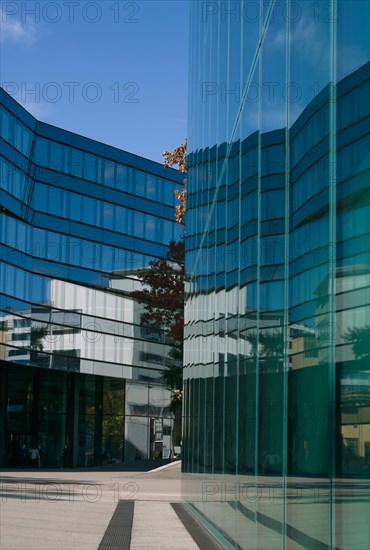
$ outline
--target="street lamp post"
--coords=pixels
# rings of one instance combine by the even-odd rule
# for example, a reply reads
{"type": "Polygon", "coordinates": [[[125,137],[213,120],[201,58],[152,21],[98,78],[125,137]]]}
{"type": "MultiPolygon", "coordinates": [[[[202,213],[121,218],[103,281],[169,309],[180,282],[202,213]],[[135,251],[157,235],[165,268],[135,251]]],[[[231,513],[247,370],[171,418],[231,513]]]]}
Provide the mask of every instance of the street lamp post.
{"type": "Polygon", "coordinates": [[[152,458],[151,457],[150,454],[150,447],[151,433],[150,404],[150,390],[151,386],[148,380],[148,395],[147,404],[148,410],[147,408],[148,413],[147,430],[147,451],[148,459],[152,458]]]}

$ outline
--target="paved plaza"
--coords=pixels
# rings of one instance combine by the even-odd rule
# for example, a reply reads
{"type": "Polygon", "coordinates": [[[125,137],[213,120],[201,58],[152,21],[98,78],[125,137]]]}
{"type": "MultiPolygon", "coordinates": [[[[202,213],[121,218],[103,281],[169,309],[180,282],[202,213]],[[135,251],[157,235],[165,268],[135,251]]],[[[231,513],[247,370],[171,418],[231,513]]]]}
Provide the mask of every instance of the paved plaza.
{"type": "Polygon", "coordinates": [[[181,501],[181,479],[180,462],[176,462],[152,471],[142,472],[61,470],[57,471],[24,470],[4,471],[1,478],[0,545],[1,550],[48,550],[52,549],[85,550],[94,550],[100,548],[114,550],[123,548],[106,539],[111,528],[112,520],[119,503],[126,502],[134,502],[134,509],[130,542],[128,547],[132,550],[149,550],[162,549],[195,550],[199,547],[182,523],[170,503],[177,503],[181,501]]]}
{"type": "MultiPolygon", "coordinates": [[[[244,549],[247,540],[249,548],[280,548],[276,541],[276,533],[281,531],[282,507],[281,479],[272,477],[260,478],[258,506],[254,516],[253,480],[239,476],[237,483],[234,476],[223,476],[218,483],[217,476],[181,474],[181,462],[169,463],[151,470],[155,463],[142,460],[127,466],[122,464],[110,467],[81,470],[5,470],[0,479],[0,550],[197,550],[228,550],[236,547],[229,541],[235,527],[230,509],[235,509],[238,515],[236,542],[244,549]],[[214,524],[223,526],[222,546],[211,534],[193,518],[196,514],[212,516],[214,524]],[[184,499],[194,503],[191,515],[183,504],[184,499]],[[257,520],[259,542],[253,539],[257,520]]],[[[290,477],[290,487],[287,502],[289,517],[287,538],[291,549],[309,548],[314,550],[329,548],[321,534],[327,521],[329,488],[322,479],[290,477]]],[[[336,480],[336,519],[343,532],[342,538],[338,537],[336,549],[366,550],[362,541],[369,517],[366,513],[369,491],[368,480],[336,480]],[[346,517],[349,506],[356,512],[351,518],[346,517]],[[350,538],[351,546],[346,543],[350,538]]]]}

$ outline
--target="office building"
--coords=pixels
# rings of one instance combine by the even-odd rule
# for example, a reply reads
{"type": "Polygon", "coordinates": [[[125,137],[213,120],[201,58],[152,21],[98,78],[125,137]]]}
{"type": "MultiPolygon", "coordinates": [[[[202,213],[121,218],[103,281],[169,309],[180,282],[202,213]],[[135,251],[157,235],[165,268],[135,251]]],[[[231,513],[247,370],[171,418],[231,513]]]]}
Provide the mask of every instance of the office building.
{"type": "Polygon", "coordinates": [[[172,414],[169,410],[171,393],[162,383],[161,372],[169,360],[168,354],[170,342],[164,332],[140,325],[142,307],[130,295],[142,285],[138,280],[138,270],[148,267],[150,261],[166,255],[169,239],[179,239],[180,228],[174,220],[175,189],[181,189],[182,179],[174,169],[166,170],[159,164],[38,121],[1,89],[0,94],[1,156],[0,225],[1,229],[0,286],[0,355],[1,373],[0,422],[0,460],[4,466],[16,466],[20,464],[19,448],[39,444],[42,450],[42,467],[62,466],[62,448],[68,465],[83,467],[152,456],[156,442],[168,455],[171,449],[172,414]]]}

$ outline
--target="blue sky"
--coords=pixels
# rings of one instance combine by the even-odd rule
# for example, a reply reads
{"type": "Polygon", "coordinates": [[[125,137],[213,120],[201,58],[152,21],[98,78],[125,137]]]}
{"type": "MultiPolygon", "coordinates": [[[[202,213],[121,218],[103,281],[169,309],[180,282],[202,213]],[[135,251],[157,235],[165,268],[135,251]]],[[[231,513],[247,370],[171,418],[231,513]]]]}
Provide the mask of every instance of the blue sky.
{"type": "Polygon", "coordinates": [[[180,144],[187,134],[188,26],[188,1],[184,0],[88,1],[1,1],[1,32],[0,83],[8,92],[38,119],[151,159],[161,162],[163,149],[171,149],[180,144]]]}

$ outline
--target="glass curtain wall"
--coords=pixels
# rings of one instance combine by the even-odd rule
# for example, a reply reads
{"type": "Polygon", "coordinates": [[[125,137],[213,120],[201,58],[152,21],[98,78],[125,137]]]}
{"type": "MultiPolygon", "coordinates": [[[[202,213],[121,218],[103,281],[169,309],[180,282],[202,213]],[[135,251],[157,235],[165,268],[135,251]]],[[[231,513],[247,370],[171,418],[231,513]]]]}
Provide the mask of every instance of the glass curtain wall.
{"type": "Polygon", "coordinates": [[[330,1],[235,2],[231,0],[191,3],[188,208],[187,215],[187,283],[185,364],[183,492],[192,512],[204,522],[215,527],[226,548],[319,548],[364,549],[369,545],[370,483],[370,314],[369,73],[369,6],[368,2],[330,1]]]}
{"type": "Polygon", "coordinates": [[[4,439],[4,465],[8,467],[31,467],[28,450],[34,446],[39,446],[41,457],[39,467],[84,467],[121,462],[124,456],[124,435],[125,381],[106,377],[100,377],[20,366],[16,369],[2,365],[1,382],[7,397],[4,439]],[[20,452],[24,444],[26,451],[26,457],[20,452]]]}
{"type": "Polygon", "coordinates": [[[58,465],[61,445],[68,432],[69,464],[84,466],[123,459],[122,422],[126,412],[127,460],[152,456],[157,440],[170,452],[173,414],[168,409],[171,397],[170,391],[164,388],[161,372],[171,359],[168,354],[172,343],[163,330],[141,326],[142,306],[132,298],[132,292],[141,288],[137,270],[149,267],[150,261],[166,256],[169,240],[180,240],[181,230],[174,217],[175,191],[183,187],[182,174],[154,162],[37,121],[0,87],[0,375],[5,377],[0,396],[0,463],[16,466],[18,458],[9,449],[8,433],[12,436],[17,454],[20,443],[35,444],[27,439],[48,439],[48,451],[45,455],[48,465],[58,465]],[[58,376],[76,380],[62,404],[45,417],[29,412],[30,403],[41,403],[53,389],[58,376]],[[40,380],[41,387],[19,382],[18,405],[9,405],[6,391],[14,392],[17,385],[6,381],[7,374],[21,377],[22,367],[31,367],[31,379],[40,380]],[[135,400],[124,394],[124,379],[135,382],[135,400]],[[144,427],[145,435],[129,426],[132,418],[144,427]],[[54,431],[63,434],[54,445],[54,431]],[[41,369],[50,371],[50,386],[48,376],[41,369]]]}

